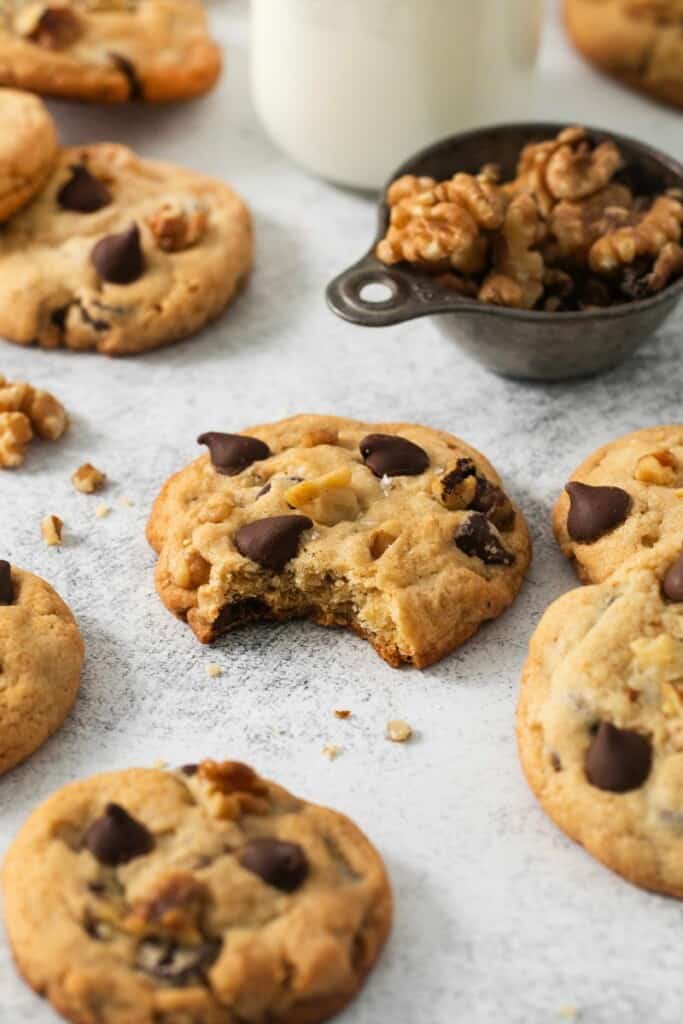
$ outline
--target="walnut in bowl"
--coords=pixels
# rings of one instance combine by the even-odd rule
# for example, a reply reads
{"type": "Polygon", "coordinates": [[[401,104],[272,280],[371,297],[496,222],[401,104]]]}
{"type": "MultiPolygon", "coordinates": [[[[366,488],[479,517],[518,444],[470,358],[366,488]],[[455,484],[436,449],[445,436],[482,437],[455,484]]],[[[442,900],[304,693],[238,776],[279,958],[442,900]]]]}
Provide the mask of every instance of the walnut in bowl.
{"type": "Polygon", "coordinates": [[[683,166],[638,142],[592,129],[545,124],[522,124],[483,129],[439,142],[407,162],[393,175],[380,208],[378,235],[369,254],[330,284],[327,298],[334,312],[356,323],[375,327],[435,313],[460,314],[438,318],[437,325],[484,365],[507,376],[556,380],[595,373],[616,365],[655,330],[671,312],[683,290],[683,166]],[[385,286],[385,298],[373,303],[365,290],[372,283],[385,286]]]}

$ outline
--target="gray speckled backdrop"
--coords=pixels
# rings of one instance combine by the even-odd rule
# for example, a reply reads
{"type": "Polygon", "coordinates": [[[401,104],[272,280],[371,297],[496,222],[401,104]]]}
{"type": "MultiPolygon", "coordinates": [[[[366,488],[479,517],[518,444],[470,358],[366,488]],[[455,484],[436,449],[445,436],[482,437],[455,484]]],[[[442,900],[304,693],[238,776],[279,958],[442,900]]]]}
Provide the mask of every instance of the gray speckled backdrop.
{"type": "MultiPolygon", "coordinates": [[[[425,321],[372,334],[335,320],[323,304],[324,282],[363,250],[375,224],[372,204],[305,176],[273,149],[255,119],[247,94],[247,4],[238,0],[211,5],[215,30],[228,49],[228,73],[207,100],[175,109],[106,111],[54,105],[65,142],[118,138],[146,154],[188,164],[232,181],[251,203],[257,224],[257,266],[251,285],[232,313],[200,338],[143,358],[114,362],[95,356],[1,348],[0,371],[55,390],[73,414],[73,427],[62,443],[34,445],[23,469],[0,478],[0,553],[50,579],[75,611],[87,641],[88,655],[81,696],[63,729],[28,762],[0,780],[0,853],[35,802],[75,776],[163,759],[175,764],[205,756],[245,758],[301,795],[343,809],[366,829],[387,858],[397,897],[396,927],[389,948],[362,997],[344,1015],[349,1024],[539,1023],[560,1020],[575,1006],[584,1022],[679,1021],[682,989],[679,948],[683,912],[678,903],[642,893],[606,871],[552,827],[527,791],[516,759],[513,720],[517,682],[531,631],[548,602],[574,583],[550,537],[549,508],[570,470],[591,448],[623,431],[681,417],[681,316],[624,368],[594,381],[547,387],[504,382],[468,362],[425,321]],[[458,433],[489,454],[530,520],[537,552],[531,576],[514,608],[453,656],[424,673],[392,670],[355,637],[304,624],[244,629],[213,651],[205,650],[156,600],[143,528],[151,500],[167,475],[196,455],[194,437],[203,429],[231,429],[303,410],[420,421],[458,433]],[[109,473],[111,516],[96,519],[97,499],[75,494],[68,480],[74,467],[89,459],[109,473]],[[39,539],[39,519],[52,511],[66,523],[65,547],[48,550],[39,539]],[[406,747],[386,743],[382,732],[388,717],[405,717],[417,731],[406,747]],[[320,755],[326,741],[343,745],[343,755],[331,764],[320,755]],[[334,720],[333,707],[352,708],[351,721],[334,720]],[[222,665],[221,678],[207,678],[209,661],[222,665]]],[[[537,114],[591,122],[636,134],[683,158],[682,117],[622,91],[585,68],[566,47],[555,11],[545,44],[537,114]]],[[[56,1016],[16,980],[6,945],[0,940],[0,1024],[54,1024],[56,1016]]]]}

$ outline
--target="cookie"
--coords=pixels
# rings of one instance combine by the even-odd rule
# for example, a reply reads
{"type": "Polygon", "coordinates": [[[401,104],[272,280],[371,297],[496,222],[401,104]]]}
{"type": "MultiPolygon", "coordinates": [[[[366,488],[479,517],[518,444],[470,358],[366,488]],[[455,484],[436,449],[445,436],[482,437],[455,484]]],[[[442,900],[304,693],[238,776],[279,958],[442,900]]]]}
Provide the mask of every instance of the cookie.
{"type": "Polygon", "coordinates": [[[683,107],[683,3],[679,0],[652,0],[646,3],[635,3],[631,0],[565,0],[565,20],[569,35],[580,52],[596,66],[629,86],[673,105],[683,107]]]}
{"type": "Polygon", "coordinates": [[[72,613],[50,585],[38,577],[0,560],[0,775],[21,762],[46,741],[62,724],[76,697],[84,655],[84,644],[72,613]]]}
{"type": "Polygon", "coordinates": [[[31,200],[43,186],[56,163],[58,151],[58,142],[54,122],[41,100],[34,96],[11,89],[0,89],[0,221],[4,221],[31,200]]]}
{"type": "Polygon", "coordinates": [[[356,826],[340,813],[302,801],[240,763],[206,761],[175,771],[137,769],[97,776],[63,787],[33,813],[9,850],[3,870],[4,909],[8,936],[18,968],[28,983],[74,1024],[248,1024],[313,1024],[327,1019],[353,999],[382,949],[392,923],[391,888],[380,856],[356,826]]]}
{"type": "Polygon", "coordinates": [[[21,345],[38,344],[47,348],[93,349],[111,355],[135,353],[155,348],[192,334],[219,315],[238,290],[252,263],[251,216],[241,199],[225,184],[166,164],[142,160],[125,147],[107,143],[64,150],[48,184],[38,198],[10,221],[0,236],[0,336],[21,345]]]}
{"type": "Polygon", "coordinates": [[[671,543],[657,555],[644,553],[638,567],[617,573],[607,582],[573,590],[550,606],[533,636],[522,682],[517,721],[519,753],[528,782],[545,810],[558,826],[607,866],[638,885],[683,898],[683,559],[681,543],[671,543]]]}
{"type": "Polygon", "coordinates": [[[42,94],[83,100],[114,103],[137,99],[153,102],[182,100],[207,92],[219,77],[221,65],[220,50],[210,39],[202,4],[197,0],[32,0],[5,0],[0,7],[0,83],[27,89],[42,94]]]}
{"type": "Polygon", "coordinates": [[[578,467],[556,504],[553,517],[554,532],[563,552],[573,563],[582,582],[601,582],[626,563],[647,551],[653,551],[655,555],[672,540],[683,539],[683,426],[674,424],[635,431],[598,449],[578,467]]]}
{"type": "Polygon", "coordinates": [[[467,444],[446,433],[416,425],[397,423],[370,424],[331,416],[303,415],[236,434],[209,432],[197,439],[210,450],[167,481],[156,501],[148,525],[148,539],[157,552],[156,587],[165,606],[188,623],[203,643],[249,620],[305,617],[323,625],[349,627],[368,640],[393,667],[407,662],[421,668],[435,662],[470,637],[484,621],[500,615],[516,596],[530,561],[530,539],[524,518],[502,490],[500,478],[485,458],[467,444]]]}

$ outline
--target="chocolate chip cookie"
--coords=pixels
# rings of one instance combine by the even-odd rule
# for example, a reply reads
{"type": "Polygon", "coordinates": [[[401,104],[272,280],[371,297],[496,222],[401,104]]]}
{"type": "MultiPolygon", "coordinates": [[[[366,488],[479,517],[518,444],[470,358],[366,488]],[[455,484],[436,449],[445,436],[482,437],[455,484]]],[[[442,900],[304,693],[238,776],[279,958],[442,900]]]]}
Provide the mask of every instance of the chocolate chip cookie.
{"type": "Polygon", "coordinates": [[[121,102],[134,99],[156,102],[186,99],[208,91],[219,76],[221,64],[220,51],[209,37],[201,0],[28,0],[3,0],[0,10],[0,83],[27,89],[43,94],[98,102],[121,102]]]}
{"type": "Polygon", "coordinates": [[[677,0],[565,0],[565,19],[570,38],[586,58],[603,70],[632,87],[676,106],[683,107],[683,2],[677,0]]]}
{"type": "Polygon", "coordinates": [[[517,722],[520,758],[530,786],[553,821],[601,861],[637,885],[683,898],[683,583],[683,553],[680,539],[654,555],[652,551],[643,555],[639,566],[613,575],[607,582],[571,591],[549,607],[534,634],[523,675],[517,722]]]}
{"type": "Polygon", "coordinates": [[[649,551],[655,555],[671,541],[683,540],[683,425],[676,424],[639,430],[602,446],[578,467],[556,505],[553,518],[555,534],[564,554],[571,559],[582,582],[601,582],[626,563],[649,551]]]}
{"type": "Polygon", "coordinates": [[[497,617],[515,598],[530,561],[530,540],[525,520],[503,490],[499,476],[485,458],[467,444],[441,431],[403,423],[368,424],[330,416],[303,415],[236,434],[210,431],[197,438],[209,451],[169,480],[156,500],[148,526],[148,539],[159,555],[156,573],[157,590],[168,609],[187,621],[201,641],[208,642],[245,621],[307,617],[321,624],[349,627],[368,640],[389,664],[424,667],[438,660],[472,635],[483,621],[497,617]]]}
{"type": "Polygon", "coordinates": [[[57,160],[58,142],[54,122],[40,99],[17,90],[0,88],[0,221],[4,221],[33,198],[45,184],[57,160]]]}
{"type": "Polygon", "coordinates": [[[0,560],[0,775],[26,758],[59,728],[74,702],[79,686],[84,653],[84,644],[72,614],[50,585],[38,577],[0,560]]]}
{"type": "Polygon", "coordinates": [[[392,902],[388,879],[380,856],[356,826],[340,813],[302,801],[240,763],[204,761],[175,772],[139,769],[98,776],[63,787],[33,813],[8,852],[3,874],[4,906],[8,937],[19,969],[27,982],[75,1024],[230,1024],[314,1024],[327,1019],[353,999],[381,951],[391,926],[392,902]]]}
{"type": "Polygon", "coordinates": [[[241,199],[226,184],[165,164],[140,159],[126,147],[107,143],[64,150],[48,184],[38,198],[10,221],[0,237],[0,336],[22,345],[38,344],[47,348],[93,349],[111,355],[138,353],[190,335],[220,314],[238,290],[252,263],[251,216],[241,199]]]}

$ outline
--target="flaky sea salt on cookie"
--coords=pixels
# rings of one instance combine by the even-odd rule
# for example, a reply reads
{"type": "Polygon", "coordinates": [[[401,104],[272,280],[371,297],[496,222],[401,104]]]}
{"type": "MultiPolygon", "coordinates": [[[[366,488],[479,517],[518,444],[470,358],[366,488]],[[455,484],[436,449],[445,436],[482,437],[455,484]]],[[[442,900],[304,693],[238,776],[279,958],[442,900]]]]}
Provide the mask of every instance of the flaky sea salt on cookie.
{"type": "Polygon", "coordinates": [[[168,480],[155,504],[148,525],[148,538],[159,555],[156,573],[157,590],[168,608],[187,622],[204,643],[246,621],[308,617],[321,624],[349,627],[369,641],[389,664],[426,667],[468,639],[484,621],[500,615],[515,598],[530,561],[530,542],[525,519],[511,502],[491,464],[468,444],[444,432],[405,423],[366,423],[330,416],[303,415],[236,434],[209,432],[198,438],[210,451],[168,480]]]}

